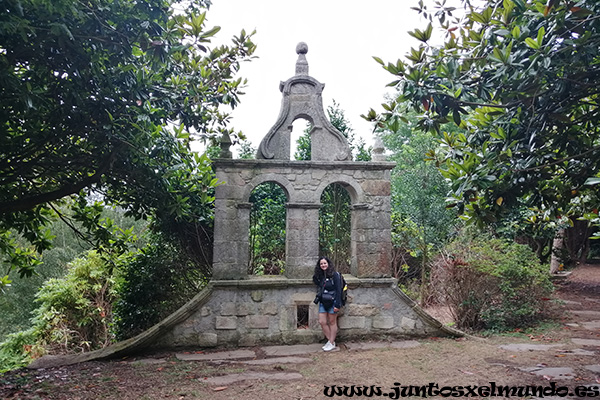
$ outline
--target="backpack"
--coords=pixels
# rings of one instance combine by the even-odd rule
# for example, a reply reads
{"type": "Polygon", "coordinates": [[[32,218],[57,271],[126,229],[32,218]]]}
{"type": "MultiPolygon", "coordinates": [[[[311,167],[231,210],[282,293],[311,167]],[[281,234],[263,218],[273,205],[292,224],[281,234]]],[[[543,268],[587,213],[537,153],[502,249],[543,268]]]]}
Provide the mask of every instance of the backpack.
{"type": "Polygon", "coordinates": [[[341,298],[341,305],[343,306],[346,304],[348,292],[348,286],[341,272],[338,272],[338,273],[340,277],[342,289],[341,298]]]}

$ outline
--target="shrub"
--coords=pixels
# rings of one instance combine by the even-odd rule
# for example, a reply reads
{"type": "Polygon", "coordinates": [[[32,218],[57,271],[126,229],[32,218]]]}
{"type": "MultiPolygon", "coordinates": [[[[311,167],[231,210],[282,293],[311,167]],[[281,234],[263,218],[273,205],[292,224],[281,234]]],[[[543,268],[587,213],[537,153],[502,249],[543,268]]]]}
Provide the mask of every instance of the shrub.
{"type": "Polygon", "coordinates": [[[9,334],[4,342],[0,344],[0,368],[5,371],[28,364],[32,359],[47,353],[63,353],[87,351],[103,347],[109,344],[113,338],[110,327],[112,319],[112,303],[114,299],[114,282],[111,265],[94,251],[89,251],[85,257],[76,259],[68,265],[68,272],[64,278],[53,278],[46,281],[36,295],[35,302],[39,305],[34,310],[30,328],[24,331],[9,334]]]}
{"type": "Polygon", "coordinates": [[[65,278],[54,278],[46,281],[36,296],[36,301],[40,306],[34,311],[33,326],[38,338],[38,342],[45,346],[51,352],[80,352],[105,347],[113,340],[110,328],[112,317],[112,304],[115,297],[112,264],[108,263],[96,251],[89,251],[85,257],[76,259],[68,265],[68,272],[65,278]]]}
{"type": "Polygon", "coordinates": [[[118,299],[115,303],[114,310],[114,328],[117,339],[122,340],[136,335],[144,331],[168,316],[193,297],[209,281],[197,264],[186,252],[163,236],[158,235],[144,248],[138,253],[123,259],[119,266],[119,275],[117,287],[118,299]]]}
{"type": "Polygon", "coordinates": [[[438,298],[450,307],[457,326],[462,329],[480,329],[505,330],[530,326],[548,314],[549,308],[548,298],[553,288],[546,268],[540,264],[536,256],[528,246],[484,236],[474,238],[462,236],[447,246],[442,254],[434,263],[432,270],[432,287],[436,291],[438,298]]]}
{"type": "Polygon", "coordinates": [[[23,331],[9,334],[4,342],[0,343],[0,374],[29,364],[33,358],[42,354],[44,351],[37,346],[32,345],[36,340],[34,329],[30,327],[30,329],[23,331]]]}

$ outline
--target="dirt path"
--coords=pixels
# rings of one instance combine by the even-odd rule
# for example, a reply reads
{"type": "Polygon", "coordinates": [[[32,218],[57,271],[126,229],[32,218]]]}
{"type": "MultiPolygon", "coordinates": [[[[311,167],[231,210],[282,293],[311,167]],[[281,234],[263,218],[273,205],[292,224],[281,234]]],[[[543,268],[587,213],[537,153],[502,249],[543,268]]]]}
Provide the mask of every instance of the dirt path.
{"type": "Polygon", "coordinates": [[[327,399],[333,384],[339,387],[355,385],[381,387],[381,397],[389,397],[399,385],[478,386],[491,384],[513,386],[532,385],[549,387],[553,380],[557,386],[566,386],[571,394],[566,398],[576,398],[574,391],[579,385],[589,395],[600,396],[600,265],[584,265],[575,270],[571,276],[557,284],[557,297],[563,300],[558,321],[532,333],[520,332],[508,335],[498,335],[480,340],[431,338],[420,340],[415,347],[395,348],[389,343],[384,347],[365,350],[366,342],[341,344],[341,351],[329,353],[319,352],[282,357],[269,357],[263,348],[252,349],[254,356],[238,359],[217,359],[201,361],[188,361],[192,354],[158,354],[143,358],[104,362],[92,362],[67,367],[33,371],[25,370],[16,371],[0,376],[0,398],[13,399],[229,399],[327,399]]]}

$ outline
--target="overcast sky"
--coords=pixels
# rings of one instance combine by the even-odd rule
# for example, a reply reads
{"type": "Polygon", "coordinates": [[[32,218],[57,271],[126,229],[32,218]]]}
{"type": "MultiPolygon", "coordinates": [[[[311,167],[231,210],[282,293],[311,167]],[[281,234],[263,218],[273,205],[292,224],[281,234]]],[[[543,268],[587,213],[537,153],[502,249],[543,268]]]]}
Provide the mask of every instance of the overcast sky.
{"type": "MultiPolygon", "coordinates": [[[[239,105],[233,112],[232,127],[245,133],[255,148],[274,124],[279,113],[282,95],[279,91],[279,83],[288,79],[294,75],[297,56],[295,48],[300,41],[308,44],[309,75],[325,84],[323,95],[324,108],[332,104],[332,99],[339,103],[356,134],[364,137],[368,144],[372,143],[371,125],[359,117],[373,107],[380,112],[387,84],[395,78],[373,60],[372,56],[377,56],[386,61],[395,61],[419,43],[406,32],[424,25],[417,12],[409,8],[417,4],[417,0],[309,0],[297,1],[275,0],[213,0],[213,4],[207,14],[207,27],[222,26],[215,43],[229,43],[231,37],[244,29],[248,32],[256,30],[254,41],[257,45],[257,59],[242,65],[240,75],[248,79],[248,85],[239,105]]],[[[295,124],[294,137],[298,134],[295,124]]]]}

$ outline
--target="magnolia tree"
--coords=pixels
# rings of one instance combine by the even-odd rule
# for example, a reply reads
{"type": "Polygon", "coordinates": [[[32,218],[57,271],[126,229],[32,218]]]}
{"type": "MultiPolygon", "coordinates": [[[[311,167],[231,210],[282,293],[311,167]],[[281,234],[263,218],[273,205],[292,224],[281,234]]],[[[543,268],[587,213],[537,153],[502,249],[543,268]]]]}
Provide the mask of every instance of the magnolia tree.
{"type": "Polygon", "coordinates": [[[528,207],[540,221],[571,221],[581,218],[597,221],[600,156],[600,111],[598,104],[600,89],[600,3],[594,0],[569,1],[555,0],[491,0],[479,1],[461,0],[458,10],[438,0],[433,8],[421,0],[415,10],[426,19],[427,26],[409,33],[420,43],[404,59],[387,63],[376,57],[376,61],[397,78],[391,85],[398,88],[398,96],[383,105],[385,110],[380,116],[372,109],[367,117],[384,127],[408,109],[416,110],[420,115],[418,126],[425,130],[439,130],[446,122],[453,122],[462,129],[457,132],[441,132],[441,146],[427,155],[439,164],[442,173],[452,184],[451,205],[457,207],[466,219],[482,224],[496,221],[516,205],[528,207]],[[443,45],[430,45],[435,25],[446,33],[443,45]]]}
{"type": "MultiPolygon", "coordinates": [[[[209,42],[220,28],[205,28],[205,2],[180,2],[176,0],[91,0],[83,2],[68,0],[7,0],[0,5],[0,217],[0,254],[5,271],[16,267],[22,275],[32,274],[37,254],[50,246],[52,234],[47,227],[50,220],[59,216],[68,222],[74,219],[94,234],[90,238],[97,246],[115,249],[126,241],[126,232],[116,236],[109,226],[100,227],[99,206],[90,204],[89,193],[97,193],[102,201],[118,205],[137,218],[153,218],[158,229],[169,229],[192,249],[201,240],[192,226],[182,230],[173,223],[207,223],[210,218],[211,189],[215,184],[208,159],[192,154],[189,143],[194,137],[207,138],[234,133],[226,128],[227,117],[221,106],[235,107],[244,81],[236,76],[242,61],[250,59],[255,48],[250,36],[242,31],[229,46],[210,47],[209,42]],[[71,205],[72,212],[63,213],[58,205],[71,205]]],[[[0,274],[1,286],[9,282],[8,275],[0,274]]]]}

